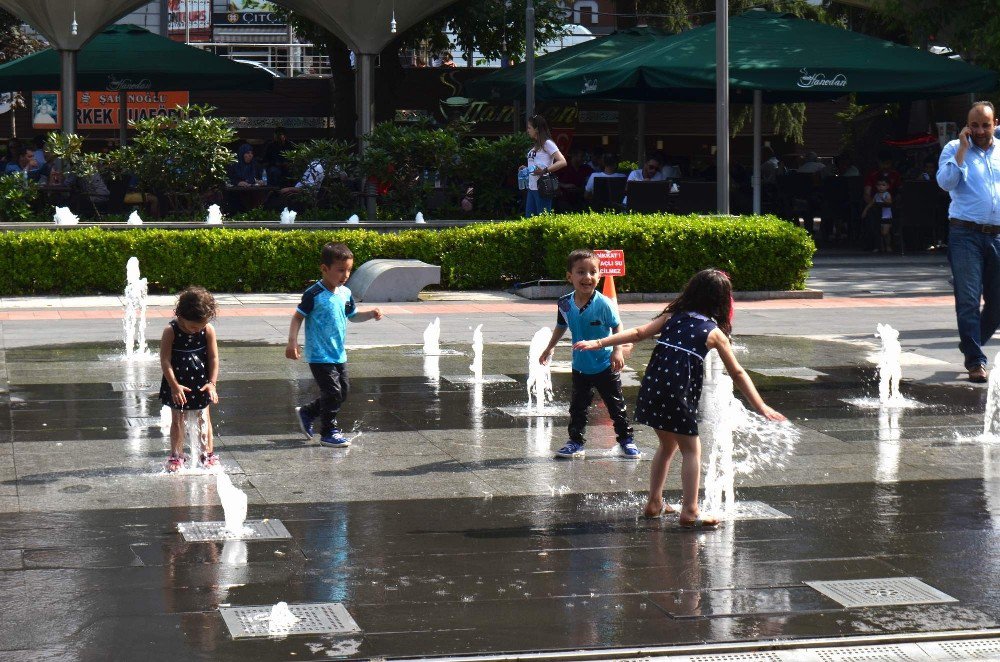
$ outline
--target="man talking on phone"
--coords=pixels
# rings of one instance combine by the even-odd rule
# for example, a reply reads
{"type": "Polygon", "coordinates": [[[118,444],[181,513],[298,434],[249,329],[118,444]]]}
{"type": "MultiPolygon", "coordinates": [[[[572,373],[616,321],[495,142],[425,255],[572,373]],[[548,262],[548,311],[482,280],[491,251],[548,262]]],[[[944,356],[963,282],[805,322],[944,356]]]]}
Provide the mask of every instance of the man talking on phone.
{"type": "Polygon", "coordinates": [[[969,110],[967,124],[960,132],[957,140],[950,141],[941,152],[936,178],[939,186],[950,194],[948,255],[953,276],[957,323],[960,340],[959,346],[971,382],[982,383],[988,380],[986,367],[988,362],[981,346],[991,339],[1000,324],[1000,149],[995,139],[997,121],[994,106],[988,101],[977,101],[969,110]]]}

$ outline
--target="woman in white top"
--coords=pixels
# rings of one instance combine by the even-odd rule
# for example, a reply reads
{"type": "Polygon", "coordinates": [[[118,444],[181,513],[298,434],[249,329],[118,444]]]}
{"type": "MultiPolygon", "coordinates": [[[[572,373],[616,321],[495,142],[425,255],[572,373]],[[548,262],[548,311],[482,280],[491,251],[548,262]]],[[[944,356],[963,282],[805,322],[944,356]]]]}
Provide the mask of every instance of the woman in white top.
{"type": "Polygon", "coordinates": [[[553,173],[566,166],[567,162],[552,139],[547,122],[542,115],[535,115],[527,120],[527,134],[534,140],[534,144],[527,154],[527,166],[522,166],[522,170],[526,168],[529,172],[528,187],[525,206],[525,217],[530,217],[552,209],[553,201],[552,197],[544,198],[538,194],[538,176],[547,173],[553,173]]]}

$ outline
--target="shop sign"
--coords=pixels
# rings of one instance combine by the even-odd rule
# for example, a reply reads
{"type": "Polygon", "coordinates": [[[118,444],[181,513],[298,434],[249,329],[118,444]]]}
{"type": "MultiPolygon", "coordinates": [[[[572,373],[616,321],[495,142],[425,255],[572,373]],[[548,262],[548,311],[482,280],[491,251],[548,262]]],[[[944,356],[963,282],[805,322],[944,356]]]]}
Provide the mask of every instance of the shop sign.
{"type": "MultiPolygon", "coordinates": [[[[96,129],[117,130],[120,126],[119,121],[120,101],[118,92],[98,91],[78,91],[75,114],[77,129],[96,129]]],[[[130,121],[136,121],[159,115],[178,115],[177,107],[189,105],[189,91],[155,92],[137,91],[126,93],[127,113],[130,121]]],[[[34,129],[57,129],[61,127],[61,120],[59,112],[61,101],[61,93],[57,91],[37,91],[32,93],[32,125],[34,129]]]]}

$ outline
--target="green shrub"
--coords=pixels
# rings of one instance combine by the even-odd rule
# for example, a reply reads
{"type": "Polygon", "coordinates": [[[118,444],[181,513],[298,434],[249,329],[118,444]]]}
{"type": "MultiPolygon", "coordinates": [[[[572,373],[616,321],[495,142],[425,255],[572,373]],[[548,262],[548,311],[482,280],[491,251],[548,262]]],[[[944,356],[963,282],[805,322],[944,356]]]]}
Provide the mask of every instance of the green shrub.
{"type": "Polygon", "coordinates": [[[442,286],[450,288],[495,288],[543,277],[562,279],[565,274],[565,256],[578,247],[625,249],[627,274],[616,283],[620,291],[678,291],[695,271],[712,265],[727,270],[738,290],[802,289],[815,247],[805,231],[772,217],[733,218],[582,214],[559,216],[547,215],[527,220],[481,224],[441,230],[417,229],[388,234],[366,229],[307,230],[242,230],[219,228],[172,230],[145,228],[112,231],[93,228],[0,233],[0,294],[119,292],[124,285],[124,267],[129,256],[137,256],[153,291],[171,292],[196,283],[219,292],[296,291],[318,277],[319,248],[327,241],[343,241],[353,249],[359,266],[371,258],[414,258],[442,266],[442,286]]]}
{"type": "Polygon", "coordinates": [[[6,175],[0,175],[0,221],[8,222],[15,221],[30,221],[35,214],[31,206],[38,194],[38,189],[34,182],[27,180],[19,172],[6,175]]]}

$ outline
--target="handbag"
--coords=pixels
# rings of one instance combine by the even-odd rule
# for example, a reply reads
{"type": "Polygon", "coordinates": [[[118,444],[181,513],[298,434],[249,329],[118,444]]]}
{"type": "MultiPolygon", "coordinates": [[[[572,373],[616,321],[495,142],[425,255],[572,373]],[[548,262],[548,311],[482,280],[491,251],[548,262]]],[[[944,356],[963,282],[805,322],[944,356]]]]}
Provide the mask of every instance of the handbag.
{"type": "Polygon", "coordinates": [[[546,173],[538,177],[537,188],[539,195],[544,198],[551,198],[555,196],[559,186],[559,181],[557,177],[550,173],[546,173]]]}

